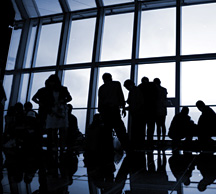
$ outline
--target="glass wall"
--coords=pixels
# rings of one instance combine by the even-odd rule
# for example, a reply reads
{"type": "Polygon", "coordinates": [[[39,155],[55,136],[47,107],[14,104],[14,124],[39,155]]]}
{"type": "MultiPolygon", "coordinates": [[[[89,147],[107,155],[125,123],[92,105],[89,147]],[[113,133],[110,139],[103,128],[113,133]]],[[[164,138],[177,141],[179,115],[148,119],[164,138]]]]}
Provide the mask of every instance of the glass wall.
{"type": "MultiPolygon", "coordinates": [[[[3,85],[6,91],[7,99],[5,110],[16,102],[23,102],[30,101],[39,88],[44,87],[45,81],[51,74],[57,73],[63,85],[67,87],[73,99],[70,103],[74,106],[73,114],[77,117],[80,130],[84,133],[86,128],[86,123],[93,114],[90,110],[92,105],[89,100],[90,96],[96,102],[93,108],[97,109],[97,97],[98,88],[103,84],[102,77],[103,73],[108,72],[112,74],[113,79],[121,82],[125,100],[128,96],[128,92],[123,86],[125,80],[131,78],[139,84],[144,75],[152,81],[157,77],[161,79],[161,85],[167,89],[169,98],[174,102],[168,110],[167,123],[167,129],[173,117],[182,106],[189,106],[192,118],[197,121],[200,113],[195,106],[196,100],[203,100],[207,105],[216,106],[214,87],[216,81],[214,73],[216,69],[216,22],[216,3],[203,4],[200,0],[197,6],[195,0],[191,3],[185,4],[181,2],[180,13],[175,4],[160,4],[160,1],[152,3],[144,1],[120,0],[116,1],[110,0],[104,0],[101,6],[105,6],[103,10],[97,9],[98,4],[93,0],[78,1],[36,0],[38,17],[29,18],[30,25],[24,25],[29,21],[25,20],[15,21],[15,26],[13,30],[3,85]],[[138,10],[140,18],[136,17],[135,10],[138,10]],[[17,52],[23,56],[17,60],[17,52]],[[98,85],[94,91],[93,83],[98,85]],[[29,29],[23,29],[19,26],[24,26],[29,29]],[[11,91],[12,86],[16,92],[11,91]],[[140,9],[135,9],[136,5],[140,9]]],[[[127,126],[128,117],[123,119],[127,126]]],[[[32,102],[35,109],[39,106],[32,102]]]]}

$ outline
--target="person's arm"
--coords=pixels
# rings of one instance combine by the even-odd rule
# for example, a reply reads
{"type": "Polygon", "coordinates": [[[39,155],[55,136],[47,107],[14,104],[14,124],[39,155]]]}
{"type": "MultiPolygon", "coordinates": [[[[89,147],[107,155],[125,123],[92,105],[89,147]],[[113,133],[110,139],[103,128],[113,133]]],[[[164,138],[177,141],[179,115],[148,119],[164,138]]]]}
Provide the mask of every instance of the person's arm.
{"type": "Polygon", "coordinates": [[[126,116],[125,101],[123,92],[120,82],[119,83],[119,87],[118,85],[119,89],[118,90],[119,104],[122,109],[122,116],[125,117],[126,116]]]}
{"type": "Polygon", "coordinates": [[[72,99],[72,98],[67,88],[65,86],[65,102],[67,103],[71,101],[72,99]]]}
{"type": "Polygon", "coordinates": [[[98,94],[98,112],[101,112],[101,91],[99,87],[98,94]]]}
{"type": "Polygon", "coordinates": [[[36,104],[40,104],[40,99],[39,101],[40,95],[40,91],[39,89],[33,97],[32,96],[32,101],[36,103],[36,104]]]}

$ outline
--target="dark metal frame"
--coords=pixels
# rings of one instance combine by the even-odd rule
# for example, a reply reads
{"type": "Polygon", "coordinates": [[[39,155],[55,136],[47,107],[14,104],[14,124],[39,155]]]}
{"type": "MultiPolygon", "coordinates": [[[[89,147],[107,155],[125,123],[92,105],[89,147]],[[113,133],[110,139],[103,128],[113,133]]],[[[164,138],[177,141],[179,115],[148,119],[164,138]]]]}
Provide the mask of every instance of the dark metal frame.
{"type": "Polygon", "coordinates": [[[100,67],[105,67],[131,65],[131,73],[130,78],[137,84],[137,79],[138,65],[141,64],[162,63],[173,62],[176,64],[175,85],[175,98],[170,99],[173,103],[173,107],[175,107],[176,113],[179,112],[180,106],[180,67],[181,67],[180,63],[184,61],[207,60],[216,59],[216,53],[199,54],[191,55],[181,55],[181,10],[182,6],[187,6],[205,3],[215,3],[215,0],[147,0],[143,1],[137,0],[133,2],[107,6],[104,6],[103,0],[96,0],[96,7],[88,9],[75,11],[71,11],[67,0],[59,0],[63,12],[61,13],[41,17],[36,5],[35,0],[11,0],[14,5],[19,11],[22,18],[20,21],[15,21],[14,26],[16,28],[22,28],[22,32],[21,39],[16,60],[16,66],[14,70],[6,70],[5,75],[14,75],[9,106],[12,105],[17,101],[20,89],[20,84],[22,80],[22,74],[26,73],[30,74],[27,93],[28,95],[26,99],[30,101],[29,91],[31,90],[32,80],[32,73],[50,71],[55,71],[62,80],[64,70],[91,68],[88,99],[87,110],[87,115],[86,126],[92,121],[96,106],[95,101],[97,93],[98,69],[100,67]],[[171,7],[176,8],[176,56],[168,56],[145,58],[139,58],[139,51],[141,16],[141,12],[145,10],[170,8],[171,7]],[[133,37],[132,44],[132,52],[131,59],[127,59],[111,61],[100,61],[101,42],[103,33],[104,19],[107,15],[123,14],[124,13],[134,13],[133,37]],[[92,57],[92,61],[87,63],[71,64],[65,65],[65,61],[68,44],[68,37],[70,33],[71,26],[74,20],[79,20],[92,17],[96,19],[95,33],[92,57]],[[34,67],[35,63],[42,25],[51,24],[51,23],[62,22],[62,26],[57,61],[53,66],[41,67],[34,67]],[[30,39],[31,29],[33,26],[37,26],[37,31],[33,51],[31,67],[29,68],[23,69],[22,64],[24,64],[30,39]],[[33,6],[30,11],[26,5],[29,1],[33,6]]]}

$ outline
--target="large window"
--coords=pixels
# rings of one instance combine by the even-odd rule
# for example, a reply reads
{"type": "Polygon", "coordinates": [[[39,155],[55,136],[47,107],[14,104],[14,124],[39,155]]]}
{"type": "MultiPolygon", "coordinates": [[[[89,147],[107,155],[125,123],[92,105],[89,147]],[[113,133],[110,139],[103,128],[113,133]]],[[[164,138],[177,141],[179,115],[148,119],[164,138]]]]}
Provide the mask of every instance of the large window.
{"type": "Polygon", "coordinates": [[[103,37],[101,55],[101,60],[104,61],[113,60],[126,59],[130,59],[131,57],[132,49],[133,19],[133,15],[134,14],[131,13],[127,14],[123,14],[111,16],[106,16],[105,19],[103,37]]]}
{"type": "Polygon", "coordinates": [[[175,26],[176,21],[175,16],[176,12],[174,8],[170,8],[168,9],[164,9],[145,11],[142,12],[141,23],[140,44],[139,57],[143,58],[148,57],[173,56],[175,55],[175,32],[176,24],[175,26]]]}
{"type": "Polygon", "coordinates": [[[42,26],[39,44],[37,54],[36,62],[35,67],[39,67],[46,66],[56,65],[57,56],[59,44],[61,28],[61,23],[55,23],[57,24],[43,25],[42,26]]]}
{"type": "Polygon", "coordinates": [[[10,48],[9,50],[8,57],[7,61],[6,70],[11,70],[15,68],[15,65],[17,53],[19,45],[21,34],[22,30],[20,29],[14,29],[12,33],[11,40],[10,48]]]}
{"type": "Polygon", "coordinates": [[[68,64],[86,62],[91,62],[92,58],[93,43],[94,37],[95,22],[95,18],[91,18],[91,19],[78,20],[72,21],[71,33],[70,34],[69,41],[69,45],[67,54],[67,58],[66,63],[68,64]]]}
{"type": "Polygon", "coordinates": [[[202,100],[207,104],[212,105],[216,104],[215,102],[216,96],[215,86],[216,80],[215,74],[216,68],[216,61],[214,60],[211,60],[207,61],[200,61],[182,62],[181,65],[181,104],[184,105],[195,105],[197,100],[202,100]]]}
{"type": "MultiPolygon", "coordinates": [[[[61,79],[63,85],[67,87],[72,97],[73,113],[77,118],[80,130],[85,134],[86,122],[90,123],[94,113],[97,112],[98,88],[103,84],[102,77],[103,73],[108,72],[112,74],[114,80],[120,81],[126,101],[129,92],[123,87],[124,80],[131,79],[139,85],[143,76],[147,76],[151,82],[155,78],[161,79],[161,85],[167,89],[170,102],[166,123],[168,128],[173,116],[184,106],[189,106],[192,119],[197,123],[200,113],[195,106],[196,100],[203,100],[207,105],[216,106],[216,92],[214,92],[216,64],[216,11],[216,3],[205,3],[207,0],[189,0],[181,1],[180,9],[176,9],[179,4],[174,1],[145,1],[123,0],[104,0],[100,1],[90,0],[42,0],[26,1],[22,5],[22,0],[12,2],[19,5],[16,9],[21,9],[17,13],[23,20],[15,21],[10,46],[3,85],[6,91],[7,99],[5,110],[18,101],[22,103],[31,100],[36,91],[45,85],[45,80],[52,74],[57,73],[61,79]],[[22,6],[27,10],[23,13],[22,6]],[[13,87],[14,91],[10,92],[13,87]]],[[[128,116],[124,120],[126,127],[128,122],[128,116]]],[[[35,109],[39,106],[32,102],[35,109]]]]}
{"type": "Polygon", "coordinates": [[[194,54],[211,53],[215,53],[216,51],[216,22],[215,24],[216,16],[216,5],[215,3],[213,4],[204,4],[192,6],[187,6],[183,7],[182,12],[182,54],[194,54]]]}

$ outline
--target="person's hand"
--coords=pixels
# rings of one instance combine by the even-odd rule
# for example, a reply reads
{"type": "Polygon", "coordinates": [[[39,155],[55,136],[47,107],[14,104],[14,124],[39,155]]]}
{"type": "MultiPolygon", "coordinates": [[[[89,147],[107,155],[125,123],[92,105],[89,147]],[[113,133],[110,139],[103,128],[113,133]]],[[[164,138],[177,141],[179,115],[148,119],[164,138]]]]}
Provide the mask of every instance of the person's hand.
{"type": "Polygon", "coordinates": [[[126,115],[126,112],[125,107],[123,107],[122,112],[123,119],[126,115]]]}

